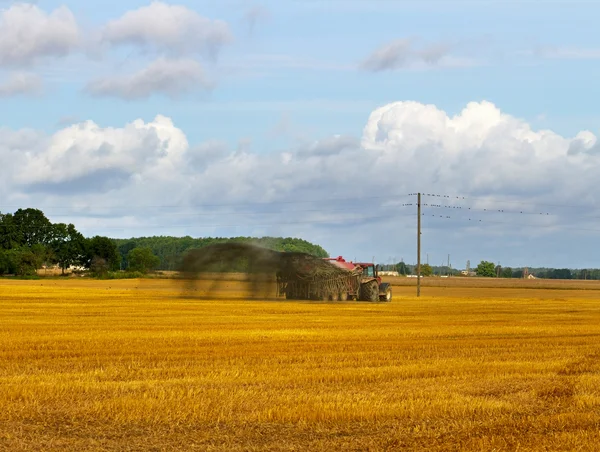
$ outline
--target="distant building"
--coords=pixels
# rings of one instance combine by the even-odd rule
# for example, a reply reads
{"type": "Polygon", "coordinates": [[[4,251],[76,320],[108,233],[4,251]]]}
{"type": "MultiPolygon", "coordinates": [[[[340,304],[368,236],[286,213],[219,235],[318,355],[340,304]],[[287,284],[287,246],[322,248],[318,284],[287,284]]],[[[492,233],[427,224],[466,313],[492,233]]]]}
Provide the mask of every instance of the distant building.
{"type": "Polygon", "coordinates": [[[400,276],[398,271],[379,271],[378,274],[382,276],[400,276]]]}

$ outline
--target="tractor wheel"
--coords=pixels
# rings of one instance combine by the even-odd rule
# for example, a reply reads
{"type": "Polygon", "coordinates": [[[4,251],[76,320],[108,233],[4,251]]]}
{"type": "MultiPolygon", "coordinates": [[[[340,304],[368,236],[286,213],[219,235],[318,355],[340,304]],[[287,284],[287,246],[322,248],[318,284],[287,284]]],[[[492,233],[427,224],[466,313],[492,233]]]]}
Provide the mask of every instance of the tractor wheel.
{"type": "Polygon", "coordinates": [[[375,302],[379,300],[379,290],[377,281],[371,281],[366,283],[361,286],[361,297],[360,297],[362,301],[366,301],[375,302]]]}
{"type": "Polygon", "coordinates": [[[348,293],[346,292],[340,292],[338,296],[339,301],[347,301],[348,299],[348,293]]]}
{"type": "Polygon", "coordinates": [[[380,295],[380,301],[385,302],[391,302],[392,298],[392,289],[390,288],[389,287],[386,291],[385,295],[380,295]]]}

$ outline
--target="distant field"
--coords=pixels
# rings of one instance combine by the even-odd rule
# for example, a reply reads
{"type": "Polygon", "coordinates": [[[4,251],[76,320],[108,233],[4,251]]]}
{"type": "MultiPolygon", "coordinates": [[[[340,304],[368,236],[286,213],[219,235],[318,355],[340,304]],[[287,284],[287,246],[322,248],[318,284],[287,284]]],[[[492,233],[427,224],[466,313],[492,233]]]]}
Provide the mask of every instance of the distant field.
{"type": "MultiPolygon", "coordinates": [[[[222,281],[219,301],[181,297],[182,281],[162,279],[97,281],[80,278],[36,281],[0,281],[0,450],[93,450],[239,450],[571,450],[596,451],[600,442],[600,284],[587,282],[553,282],[545,287],[538,281],[454,279],[425,279],[420,300],[405,280],[393,281],[395,298],[392,303],[243,301],[243,281],[222,281]]],[[[196,296],[209,284],[203,281],[196,296]]]]}
{"type": "MultiPolygon", "coordinates": [[[[430,277],[421,279],[421,287],[456,287],[489,288],[508,288],[531,289],[575,289],[588,290],[586,289],[600,290],[600,280],[578,280],[524,279],[486,278],[472,277],[455,277],[449,278],[430,277]]],[[[403,286],[417,286],[417,278],[395,277],[383,277],[384,280],[394,285],[403,286]]]]}

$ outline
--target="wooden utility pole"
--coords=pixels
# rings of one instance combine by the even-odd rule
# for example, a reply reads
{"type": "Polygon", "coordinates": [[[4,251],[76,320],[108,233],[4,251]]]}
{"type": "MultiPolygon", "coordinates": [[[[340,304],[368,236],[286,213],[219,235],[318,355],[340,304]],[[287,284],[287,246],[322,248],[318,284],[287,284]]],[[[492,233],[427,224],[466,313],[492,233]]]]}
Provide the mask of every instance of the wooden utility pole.
{"type": "Polygon", "coordinates": [[[418,193],[418,222],[417,227],[418,225],[417,242],[417,297],[420,297],[421,287],[421,193],[418,193]]]}

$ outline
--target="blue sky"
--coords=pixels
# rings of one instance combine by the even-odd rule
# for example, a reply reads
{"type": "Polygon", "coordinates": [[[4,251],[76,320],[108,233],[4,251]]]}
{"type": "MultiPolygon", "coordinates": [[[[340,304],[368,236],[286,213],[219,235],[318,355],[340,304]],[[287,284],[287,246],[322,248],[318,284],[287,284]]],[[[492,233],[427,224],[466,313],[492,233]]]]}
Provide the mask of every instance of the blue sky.
{"type": "Polygon", "coordinates": [[[595,30],[600,4],[589,1],[312,1],[181,1],[175,2],[111,1],[41,1],[31,4],[4,1],[0,34],[6,44],[0,47],[0,103],[0,155],[7,164],[0,174],[1,212],[29,206],[42,208],[52,220],[73,221],[87,236],[98,233],[119,236],[163,234],[218,235],[290,234],[318,242],[333,253],[366,259],[373,255],[414,261],[413,219],[389,208],[401,195],[421,191],[472,197],[438,210],[499,205],[501,211],[523,201],[529,210],[523,214],[480,211],[489,227],[469,228],[464,217],[431,219],[424,250],[437,265],[451,253],[458,266],[488,258],[514,266],[600,266],[588,252],[591,243],[597,244],[595,177],[598,165],[596,137],[599,121],[600,36],[595,30]],[[543,209],[555,222],[546,224],[528,214],[543,209]]]}

